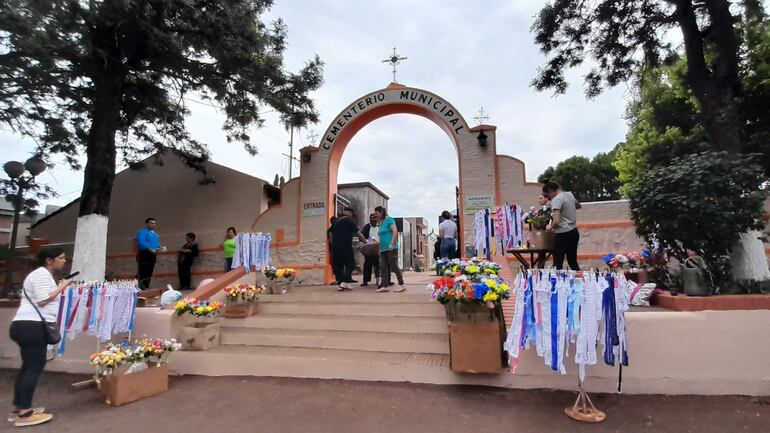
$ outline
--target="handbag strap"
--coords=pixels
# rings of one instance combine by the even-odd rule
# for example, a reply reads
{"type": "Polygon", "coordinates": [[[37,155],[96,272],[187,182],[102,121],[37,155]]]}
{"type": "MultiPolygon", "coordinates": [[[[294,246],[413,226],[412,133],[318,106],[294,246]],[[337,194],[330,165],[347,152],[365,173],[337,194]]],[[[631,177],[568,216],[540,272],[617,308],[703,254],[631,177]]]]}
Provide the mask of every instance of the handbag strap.
{"type": "Polygon", "coordinates": [[[23,286],[22,288],[22,292],[29,302],[33,307],[40,317],[43,322],[46,323],[46,321],[41,312],[36,304],[29,296],[26,292],[25,288],[23,286]]]}

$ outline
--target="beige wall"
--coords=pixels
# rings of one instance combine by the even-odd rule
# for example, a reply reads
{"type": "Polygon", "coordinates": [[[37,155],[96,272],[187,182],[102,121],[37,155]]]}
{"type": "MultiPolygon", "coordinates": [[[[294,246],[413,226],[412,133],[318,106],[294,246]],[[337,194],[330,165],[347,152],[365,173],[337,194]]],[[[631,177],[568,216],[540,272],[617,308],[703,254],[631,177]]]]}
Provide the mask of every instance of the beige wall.
{"type": "MultiPolygon", "coordinates": [[[[623,394],[685,394],[770,396],[770,375],[768,367],[770,356],[770,342],[765,333],[770,327],[770,310],[675,312],[644,309],[635,309],[625,315],[628,332],[630,367],[623,367],[623,394]]],[[[567,375],[563,376],[553,372],[537,357],[534,348],[522,354],[517,372],[513,374],[506,372],[495,375],[453,375],[453,383],[478,384],[511,388],[543,388],[576,391],[577,371],[572,352],[565,362],[567,375]]],[[[178,337],[182,320],[171,311],[154,308],[138,308],[136,316],[136,336],[146,335],[154,337],[178,337]]],[[[88,364],[88,356],[97,348],[94,337],[83,336],[67,343],[68,350],[66,356],[46,365],[46,371],[63,371],[87,374],[94,372],[88,364]]],[[[618,368],[604,365],[599,352],[599,364],[587,368],[586,389],[590,392],[616,392],[618,368]]],[[[19,364],[18,348],[5,333],[0,333],[0,368],[17,368],[19,364]]],[[[195,372],[195,364],[200,356],[172,356],[171,371],[195,372]]],[[[0,328],[7,329],[14,314],[15,309],[0,309],[0,328]]],[[[418,380],[428,383],[448,383],[435,381],[427,375],[418,380]]],[[[236,362],[252,362],[247,356],[236,362]]]]}
{"type": "MultiPolygon", "coordinates": [[[[208,175],[213,179],[213,183],[201,185],[201,174],[185,166],[182,160],[170,152],[161,158],[149,157],[143,170],[124,170],[117,174],[112,193],[107,246],[108,258],[106,272],[110,276],[129,277],[136,273],[134,254],[134,240],[136,232],[144,226],[146,217],[156,217],[161,244],[168,247],[168,254],[159,256],[152,285],[158,287],[171,283],[177,285],[176,252],[185,242],[184,232],[196,232],[199,248],[220,248],[227,226],[234,226],[239,231],[248,231],[256,218],[264,207],[262,180],[214,163],[207,164],[208,175]],[[161,161],[163,165],[157,165],[154,161],[161,161]]],[[[54,244],[73,244],[79,205],[76,201],[36,225],[31,231],[31,237],[45,239],[54,244]]],[[[193,283],[223,270],[223,256],[221,250],[203,252],[193,269],[193,283]]]]}
{"type": "Polygon", "coordinates": [[[502,203],[517,203],[523,205],[526,209],[537,204],[536,199],[538,195],[542,192],[542,185],[538,183],[526,182],[526,170],[524,162],[511,156],[505,155],[498,155],[497,159],[499,178],[500,199],[502,203]]]}

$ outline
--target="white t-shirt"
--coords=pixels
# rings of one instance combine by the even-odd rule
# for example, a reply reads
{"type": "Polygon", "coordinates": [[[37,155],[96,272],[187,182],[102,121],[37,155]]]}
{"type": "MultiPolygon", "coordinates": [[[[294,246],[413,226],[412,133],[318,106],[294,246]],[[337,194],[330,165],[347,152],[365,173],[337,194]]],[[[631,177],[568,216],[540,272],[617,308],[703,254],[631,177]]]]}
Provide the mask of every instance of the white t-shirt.
{"type": "Polygon", "coordinates": [[[443,230],[443,239],[452,239],[456,238],[457,230],[457,226],[454,221],[450,220],[444,220],[439,226],[439,230],[443,230]]]}
{"type": "MultiPolygon", "coordinates": [[[[41,321],[40,315],[36,311],[27,298],[28,295],[36,304],[44,300],[49,298],[51,292],[57,290],[57,285],[51,273],[45,267],[40,267],[28,274],[23,283],[23,289],[27,295],[22,294],[19,308],[13,320],[14,321],[41,321]]],[[[42,307],[38,306],[38,308],[47,322],[55,322],[57,318],[60,299],[58,296],[56,299],[42,307]]]]}

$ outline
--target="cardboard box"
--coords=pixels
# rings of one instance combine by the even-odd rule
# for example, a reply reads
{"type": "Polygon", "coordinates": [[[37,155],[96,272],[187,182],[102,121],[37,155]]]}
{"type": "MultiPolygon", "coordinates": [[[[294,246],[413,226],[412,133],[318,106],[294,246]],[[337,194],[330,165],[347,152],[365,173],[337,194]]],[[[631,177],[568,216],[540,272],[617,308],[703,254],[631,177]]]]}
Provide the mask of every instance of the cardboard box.
{"type": "Polygon", "coordinates": [[[125,371],[103,376],[100,382],[100,390],[107,404],[113,406],[120,406],[148,397],[168,391],[168,371],[167,364],[162,364],[150,364],[147,369],[127,374],[126,375],[125,371]]]}
{"type": "Polygon", "coordinates": [[[453,372],[460,373],[499,373],[503,366],[500,329],[500,325],[497,320],[481,322],[449,322],[450,358],[450,367],[453,372]]]}
{"type": "Polygon", "coordinates": [[[251,316],[257,313],[258,309],[258,303],[242,303],[240,304],[227,304],[225,310],[224,314],[226,318],[246,318],[251,316]]]}
{"type": "Polygon", "coordinates": [[[489,322],[496,320],[497,311],[493,309],[489,309],[486,305],[476,304],[466,304],[450,302],[450,303],[444,305],[447,317],[450,322],[470,322],[474,323],[489,322]]]}
{"type": "Polygon", "coordinates": [[[185,326],[181,328],[179,341],[182,345],[182,350],[193,351],[203,351],[219,345],[220,335],[220,327],[219,323],[201,323],[195,326],[185,326]]]}

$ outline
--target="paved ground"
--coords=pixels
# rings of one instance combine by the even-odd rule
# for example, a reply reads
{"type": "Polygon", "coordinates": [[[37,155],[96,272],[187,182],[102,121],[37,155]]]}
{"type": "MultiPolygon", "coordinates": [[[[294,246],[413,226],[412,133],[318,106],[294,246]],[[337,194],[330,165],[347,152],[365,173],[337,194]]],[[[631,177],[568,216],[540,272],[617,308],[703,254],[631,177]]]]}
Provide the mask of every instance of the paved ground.
{"type": "MultiPolygon", "coordinates": [[[[563,408],[573,402],[574,394],[566,392],[505,390],[477,387],[452,387],[406,384],[267,378],[171,377],[170,392],[118,408],[107,407],[94,388],[71,393],[69,383],[80,380],[81,376],[45,373],[34,401],[49,408],[56,416],[52,423],[29,429],[36,432],[118,433],[153,432],[171,433],[197,431],[228,432],[376,433],[487,432],[553,433],[568,432],[628,432],[692,432],[697,433],[770,432],[770,398],[733,397],[594,395],[595,405],[607,412],[608,420],[599,425],[583,425],[563,416],[563,408]]],[[[0,370],[0,407],[7,408],[10,402],[14,370],[0,370]]],[[[9,431],[8,424],[1,424],[0,431],[9,431]]]]}

